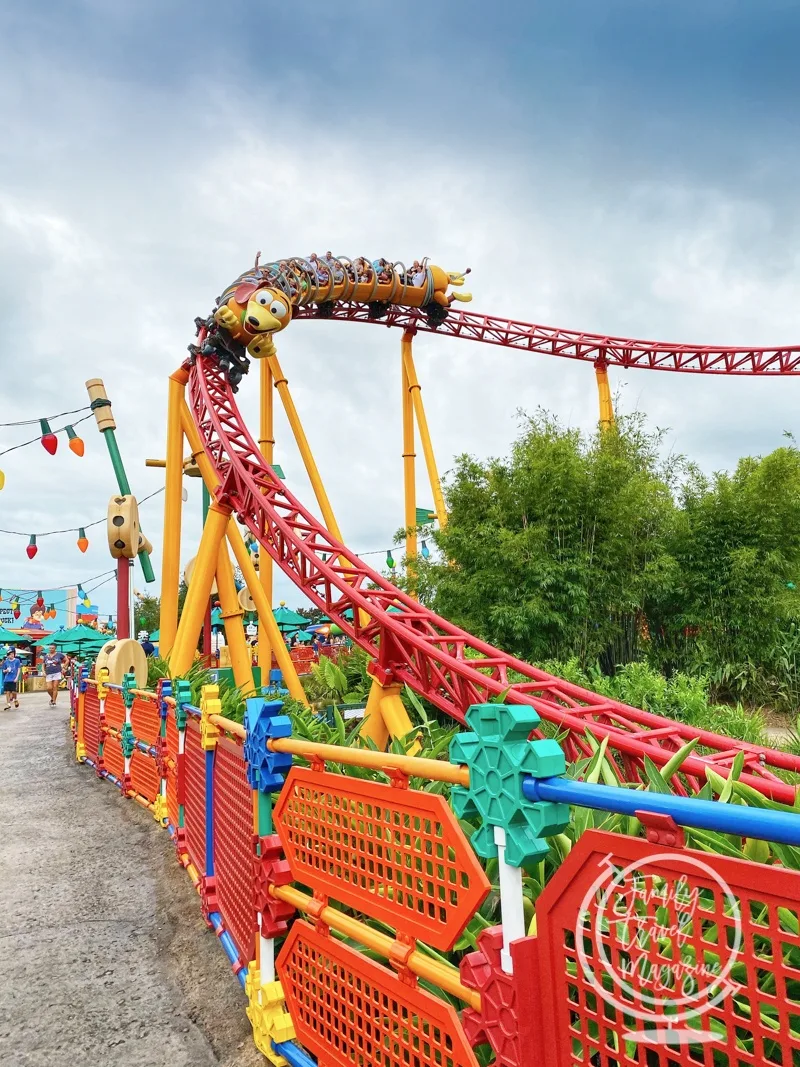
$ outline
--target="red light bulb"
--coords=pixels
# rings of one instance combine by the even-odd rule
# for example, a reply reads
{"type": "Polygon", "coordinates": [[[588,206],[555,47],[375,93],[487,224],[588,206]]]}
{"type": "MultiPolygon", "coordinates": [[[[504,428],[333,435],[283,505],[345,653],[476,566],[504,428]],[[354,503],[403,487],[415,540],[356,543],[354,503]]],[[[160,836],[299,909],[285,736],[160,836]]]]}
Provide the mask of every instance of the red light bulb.
{"type": "Polygon", "coordinates": [[[56,452],[58,444],[56,435],[52,433],[49,423],[47,419],[41,419],[40,422],[42,436],[41,437],[41,442],[46,451],[53,456],[56,452]]]}
{"type": "Polygon", "coordinates": [[[31,560],[35,557],[38,551],[36,540],[36,535],[31,535],[29,543],[26,549],[26,553],[31,560]]]}

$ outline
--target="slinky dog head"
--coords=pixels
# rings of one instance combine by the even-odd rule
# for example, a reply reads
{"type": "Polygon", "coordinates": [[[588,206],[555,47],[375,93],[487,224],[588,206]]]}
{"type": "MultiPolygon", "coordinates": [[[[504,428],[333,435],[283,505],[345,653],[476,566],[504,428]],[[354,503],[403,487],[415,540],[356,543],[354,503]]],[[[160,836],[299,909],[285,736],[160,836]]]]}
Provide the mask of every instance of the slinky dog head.
{"type": "Polygon", "coordinates": [[[245,282],[238,286],[231,299],[242,308],[241,319],[241,326],[244,333],[250,337],[265,333],[276,333],[285,328],[291,320],[291,305],[285,294],[272,288],[259,288],[253,282],[245,282]]]}

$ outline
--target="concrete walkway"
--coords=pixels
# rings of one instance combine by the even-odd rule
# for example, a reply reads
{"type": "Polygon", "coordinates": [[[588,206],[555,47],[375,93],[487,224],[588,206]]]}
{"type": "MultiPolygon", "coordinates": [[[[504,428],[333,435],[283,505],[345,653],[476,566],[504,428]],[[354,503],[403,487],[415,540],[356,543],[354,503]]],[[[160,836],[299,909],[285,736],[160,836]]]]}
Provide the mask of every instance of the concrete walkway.
{"type": "Polygon", "coordinates": [[[251,1044],[243,994],[214,937],[204,925],[191,883],[176,863],[168,836],[140,806],[123,799],[109,783],[98,780],[90,768],[76,764],[72,755],[66,693],[56,709],[49,708],[45,693],[22,696],[20,709],[0,713],[0,1063],[7,1067],[200,1067],[221,1064],[238,1067],[265,1063],[251,1044]]]}

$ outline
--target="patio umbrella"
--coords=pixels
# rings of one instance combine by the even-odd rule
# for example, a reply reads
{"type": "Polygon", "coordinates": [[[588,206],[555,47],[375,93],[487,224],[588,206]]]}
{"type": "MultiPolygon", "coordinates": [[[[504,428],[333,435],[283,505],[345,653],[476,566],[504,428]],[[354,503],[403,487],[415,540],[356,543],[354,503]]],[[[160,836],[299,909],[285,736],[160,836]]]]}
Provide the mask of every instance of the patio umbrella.
{"type": "Polygon", "coordinates": [[[291,632],[305,628],[308,620],[294,611],[286,607],[283,601],[278,608],[273,610],[274,617],[280,631],[283,633],[291,632]]]}
{"type": "Polygon", "coordinates": [[[51,644],[59,648],[70,640],[67,636],[67,631],[62,627],[51,635],[42,637],[33,643],[33,647],[40,648],[48,648],[51,644]]]}
{"type": "Polygon", "coordinates": [[[295,632],[295,639],[300,642],[305,643],[312,641],[314,636],[312,633],[306,630],[295,632]]]}
{"type": "Polygon", "coordinates": [[[14,644],[27,643],[31,638],[13,632],[0,626],[0,644],[14,644]]]}

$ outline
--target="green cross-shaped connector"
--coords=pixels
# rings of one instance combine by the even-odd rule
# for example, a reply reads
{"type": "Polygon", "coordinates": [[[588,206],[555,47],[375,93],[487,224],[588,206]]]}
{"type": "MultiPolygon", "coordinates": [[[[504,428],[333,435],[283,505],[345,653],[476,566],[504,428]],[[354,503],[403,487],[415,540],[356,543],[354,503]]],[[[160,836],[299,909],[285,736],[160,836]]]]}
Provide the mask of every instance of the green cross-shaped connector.
{"type": "Polygon", "coordinates": [[[545,838],[561,833],[569,822],[569,805],[546,802],[531,802],[522,793],[522,781],[527,776],[542,778],[564,774],[566,767],[565,757],[558,743],[551,739],[528,740],[530,733],[541,721],[533,707],[525,705],[485,704],[471,706],[466,715],[466,721],[472,732],[457,735],[450,745],[450,762],[466,765],[470,773],[470,787],[454,786],[451,793],[452,807],[459,817],[481,816],[482,824],[470,840],[478,855],[484,858],[497,858],[498,851],[494,836],[494,827],[501,827],[506,833],[505,862],[516,867],[525,866],[540,859],[549,850],[545,838]]]}

